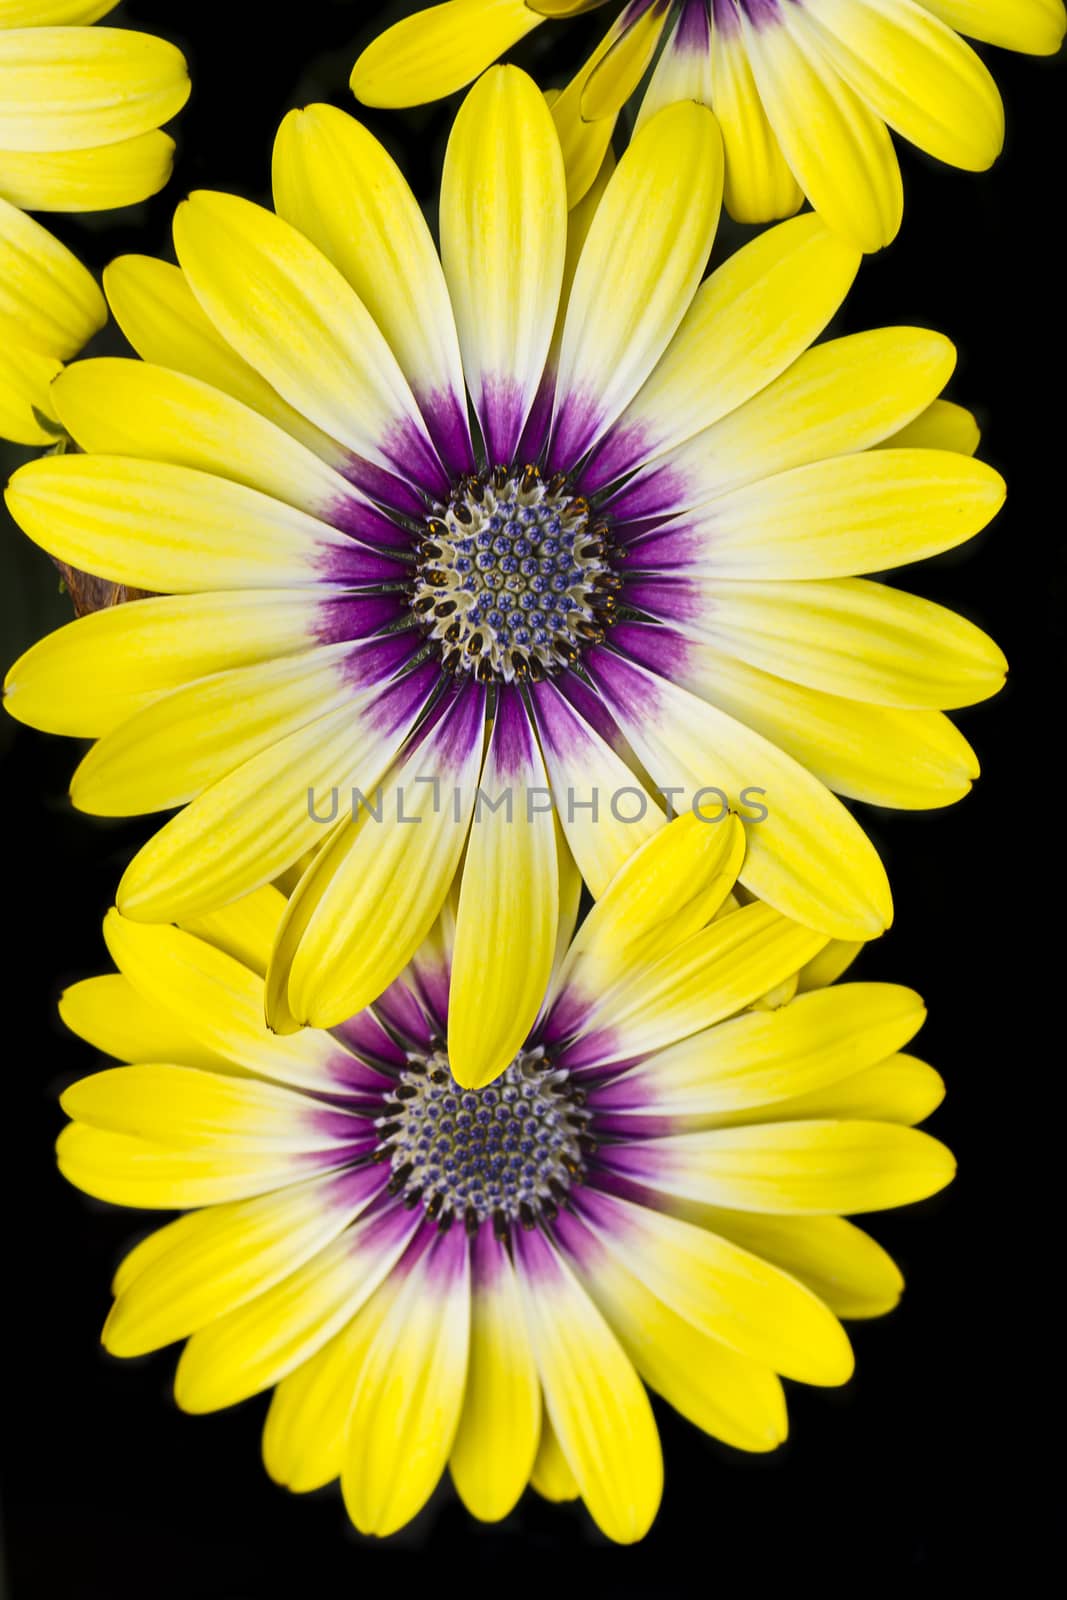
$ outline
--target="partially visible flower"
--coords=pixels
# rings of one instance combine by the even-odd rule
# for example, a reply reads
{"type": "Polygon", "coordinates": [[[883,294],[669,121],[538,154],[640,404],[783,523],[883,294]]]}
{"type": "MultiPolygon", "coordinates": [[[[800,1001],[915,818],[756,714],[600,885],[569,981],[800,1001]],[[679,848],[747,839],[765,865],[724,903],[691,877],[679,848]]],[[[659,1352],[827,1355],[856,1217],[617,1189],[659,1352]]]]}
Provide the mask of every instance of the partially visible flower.
{"type": "MultiPolygon", "coordinates": [[[[1003,140],[1003,109],[996,86],[982,62],[959,34],[1037,56],[1059,50],[1067,23],[1063,0],[626,0],[607,34],[553,107],[567,161],[570,201],[576,203],[593,182],[620,112],[663,46],[641,105],[640,119],[678,100],[695,99],[710,105],[721,123],[726,151],[725,201],[731,216],[750,223],[789,216],[807,198],[829,226],[865,251],[880,249],[897,235],[903,208],[902,178],[888,129],[951,166],[984,170],[998,157],[1003,140]]],[[[373,41],[356,63],[351,80],[356,97],[372,106],[405,106],[436,99],[465,85],[546,18],[564,18],[596,8],[604,0],[447,0],[398,22],[373,41]]]]}
{"type": "Polygon", "coordinates": [[[126,29],[87,27],[113,8],[118,0],[0,0],[0,435],[24,444],[49,444],[64,434],[49,397],[50,384],[62,367],[106,321],[106,304],[93,278],[68,249],[24,212],[104,211],[141,200],[161,189],[171,172],[173,142],[159,127],[178,112],[189,94],[188,73],[180,51],[160,39],[126,29]]]}
{"type": "Polygon", "coordinates": [[[825,939],[758,904],[722,913],[744,846],[736,820],[711,830],[690,815],[661,830],[622,870],[572,939],[576,875],[569,873],[558,957],[540,1019],[494,1087],[464,1092],[450,1072],[447,1019],[455,920],[449,907],[401,980],[332,1035],[309,1030],[282,1040],[262,1026],[262,977],[284,901],[272,888],[184,930],[107,917],[105,935],[121,973],[76,984],[61,1002],[67,1024],[105,1052],[134,1063],[78,1081],[61,1098],[73,1121],[58,1141],[62,1172],[89,1194],[123,1206],[194,1210],[138,1243],[119,1268],[103,1340],[113,1355],[136,1356],[185,1339],[174,1390],[184,1410],[206,1412],[274,1388],[262,1446],[270,1476],[296,1492],[339,1480],[349,1515],[361,1531],[388,1536],[418,1514],[447,1466],[463,1503],[483,1521],[505,1517],[529,1483],[553,1501],[581,1496],[600,1529],[619,1542],[642,1538],[656,1513],[662,1487],[662,1453],[643,1381],[700,1428],[744,1451],[771,1451],[787,1434],[782,1376],[820,1386],[846,1383],[854,1360],[839,1318],[879,1316],[896,1304],[903,1280],[884,1250],[843,1216],[907,1204],[940,1190],[954,1173],[949,1151],[915,1127],[941,1101],[942,1082],[904,1049],[924,1020],[919,996],[895,985],[856,982],[818,991],[825,939]],[[771,988],[799,985],[799,997],[778,1009],[747,1009],[771,988]]]}
{"type": "Polygon", "coordinates": [[[77,362],[53,386],[58,414],[85,454],[32,462],[11,479],[6,503],[28,535],[69,565],[161,595],[83,619],[43,640],[10,670],[6,705],[36,727],[97,740],[72,780],[75,805],[112,816],[181,808],[131,862],[116,896],[123,915],[152,923],[208,912],[275,878],[318,845],[292,896],[271,962],[267,1013],[274,1027],[332,1026],[372,1001],[412,957],[460,874],[450,1041],[456,1076],[477,1087],[503,1070],[532,1026],[557,944],[556,811],[570,850],[594,896],[665,817],[715,787],[746,821],[745,890],[827,935],[852,941],[879,935],[892,917],[888,881],[873,845],[831,790],[877,805],[924,808],[958,800],[978,771],[972,750],[938,708],[971,704],[1000,688],[1005,660],[989,638],[948,610],[853,574],[887,570],[960,544],[989,522],[1004,498],[1000,476],[969,456],[978,436],[968,415],[938,399],[956,361],[951,343],[926,329],[890,328],[812,345],[844,298],[861,258],[809,214],[758,238],[701,283],[720,211],[721,141],[709,110],[679,103],[652,120],[568,222],[560,145],[543,97],[517,68],[494,68],[467,97],[448,146],[440,205],[442,261],[408,187],[378,142],[344,113],[321,105],[285,119],[274,154],[276,214],[226,194],[198,193],[177,211],[179,267],[127,257],[105,275],[116,317],[144,359],[77,362]]]}

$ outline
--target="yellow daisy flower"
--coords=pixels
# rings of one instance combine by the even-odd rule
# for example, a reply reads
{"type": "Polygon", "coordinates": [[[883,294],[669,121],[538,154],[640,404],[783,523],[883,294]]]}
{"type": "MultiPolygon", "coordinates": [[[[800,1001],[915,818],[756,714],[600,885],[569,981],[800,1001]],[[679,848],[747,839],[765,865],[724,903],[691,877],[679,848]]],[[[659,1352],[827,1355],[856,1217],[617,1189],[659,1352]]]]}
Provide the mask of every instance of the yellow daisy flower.
{"type": "Polygon", "coordinates": [[[183,106],[190,89],[182,53],[163,40],[124,29],[86,27],[113,9],[118,0],[0,0],[0,435],[23,444],[51,444],[63,431],[49,398],[51,381],[107,319],[106,303],[94,279],[70,251],[24,212],[105,210],[140,201],[163,187],[171,171],[173,141],[158,129],[183,106]]]}
{"type": "Polygon", "coordinates": [[[943,608],[855,576],[958,546],[987,523],[1003,501],[1001,478],[969,455],[977,436],[968,414],[938,400],[956,353],[938,333],[895,327],[809,346],[841,304],[860,257],[809,215],[760,237],[701,284],[719,213],[722,149],[712,113],[689,103],[655,117],[568,227],[561,148],[543,96],[517,68],[493,68],[469,95],[449,143],[441,200],[441,261],[410,191],[382,147],[343,112],[319,105],[285,120],[274,155],[276,214],[223,193],[194,194],[174,221],[179,268],[138,257],[115,262],[104,280],[117,318],[143,359],[75,363],[53,386],[58,415],[86,454],[35,460],[11,479],[6,503],[27,534],[68,565],[160,595],[77,621],[39,644],[10,669],[6,706],[41,729],[97,740],[72,780],[74,804],[106,816],[184,807],[133,859],[117,892],[122,914],[148,923],[198,916],[273,880],[312,851],[277,937],[266,1002],[273,1027],[332,1026],[371,1002],[415,954],[462,869],[450,1039],[456,1075],[481,1085],[505,1068],[533,1024],[558,942],[557,823],[595,896],[675,806],[739,811],[749,833],[742,882],[750,893],[835,939],[868,939],[891,920],[890,892],[876,851],[832,790],[882,806],[939,807],[964,795],[977,771],[972,751],[937,707],[970,704],[1000,687],[1004,657],[980,631],[943,608]]]}
{"type": "Polygon", "coordinates": [[[184,1339],[174,1394],[188,1412],[208,1412],[273,1388],[262,1446],[269,1475],[299,1493],[339,1479],[348,1515],[362,1532],[388,1536],[420,1512],[446,1468],[472,1515],[493,1522],[510,1512],[528,1483],[552,1501],[581,1497],[599,1528],[621,1543],[642,1538],[656,1514],[663,1482],[660,1443],[643,1380],[697,1426],[744,1451],[772,1451],[787,1435],[781,1375],[816,1386],[846,1383],[854,1360],[839,1318],[878,1316],[895,1306],[903,1280],[884,1250],[843,1216],[905,1204],[939,1191],[954,1173],[946,1147],[914,1128],[942,1099],[939,1076],[904,1050],[925,1015],[914,991],[881,982],[812,989],[825,939],[760,904],[724,911],[744,842],[737,820],[713,829],[688,815],[661,831],[624,867],[572,939],[569,917],[538,1021],[494,1087],[465,1091],[450,1073],[447,1014],[456,929],[449,907],[409,968],[372,1006],[331,1034],[309,1030],[282,1040],[262,1025],[262,975],[285,903],[273,888],[188,927],[147,927],[110,912],[104,931],[120,973],[76,984],[61,1001],[67,1025],[104,1051],[131,1063],[76,1082],[61,1098],[72,1120],[58,1141],[62,1172],[87,1193],[119,1205],[192,1211],[141,1241],[119,1266],[103,1343],[116,1356],[136,1356],[184,1339]],[[799,974],[799,997],[778,1009],[749,1009],[765,991],[799,974]]]}
{"type": "MultiPolygon", "coordinates": [[[[904,208],[901,175],[889,130],[949,165],[969,170],[988,169],[1002,148],[1005,118],[998,90],[985,65],[959,35],[1041,56],[1058,51],[1067,25],[1063,0],[627,0],[605,37],[553,107],[567,159],[570,198],[573,205],[592,184],[621,110],[663,46],[641,105],[640,120],[679,100],[696,99],[712,107],[721,123],[726,154],[725,202],[733,218],[758,223],[791,215],[807,199],[830,227],[865,251],[879,250],[896,236],[904,208]]],[[[594,8],[604,0],[447,0],[394,24],[364,51],[352,72],[352,91],[367,105],[393,107],[432,101],[465,85],[545,19],[565,18],[594,8]]]]}

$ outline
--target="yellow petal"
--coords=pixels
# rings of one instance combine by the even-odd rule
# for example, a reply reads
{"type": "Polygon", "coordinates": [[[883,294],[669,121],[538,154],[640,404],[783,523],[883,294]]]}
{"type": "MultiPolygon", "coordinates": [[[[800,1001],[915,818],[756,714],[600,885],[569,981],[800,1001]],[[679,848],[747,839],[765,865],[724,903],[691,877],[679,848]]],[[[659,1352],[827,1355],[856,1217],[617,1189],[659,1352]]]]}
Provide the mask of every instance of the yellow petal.
{"type": "Polygon", "coordinates": [[[143,589],[188,592],[227,588],[270,587],[316,580],[333,551],[341,568],[344,554],[353,552],[353,540],[324,523],[242,485],[179,466],[114,457],[72,455],[34,460],[15,473],[4,496],[13,517],[27,535],[51,554],[77,568],[143,589]]]}
{"type": "Polygon", "coordinates": [[[331,106],[319,104],[288,113],[275,139],[272,173],[275,210],[312,241],[345,276],[387,340],[439,445],[455,472],[468,471],[473,464],[468,430],[463,371],[452,309],[440,263],[429,228],[402,173],[378,141],[355,120],[331,106]]]}
{"type": "Polygon", "coordinates": [[[773,1263],[802,1282],[841,1318],[866,1318],[885,1314],[897,1305],[903,1286],[903,1277],[883,1248],[856,1226],[837,1217],[793,1217],[724,1210],[683,1201],[671,1201],[672,1209],[773,1263]]]}
{"type": "Polygon", "coordinates": [[[144,361],[189,375],[243,402],[316,452],[324,460],[342,469],[350,460],[350,453],[281,398],[271,385],[225,341],[198,303],[179,267],[146,256],[126,255],[112,261],[103,273],[104,288],[112,313],[127,339],[144,361]]]}
{"type": "Polygon", "coordinates": [[[196,298],[224,338],[297,410],[358,454],[387,468],[395,464],[424,478],[429,489],[439,489],[444,480],[412,393],[381,331],[340,272],[308,239],[275,214],[236,196],[200,190],[178,207],[173,224],[178,259],[196,298]]]}
{"type": "Polygon", "coordinates": [[[628,1148],[624,1165],[630,1175],[663,1190],[715,1206],[773,1214],[810,1215],[865,1212],[912,1203],[939,1191],[954,1177],[955,1162],[945,1146],[921,1131],[888,1123],[861,1121],[813,1120],[767,1124],[671,1136],[628,1148]]]}
{"type": "Polygon", "coordinates": [[[559,1503],[578,1499],[580,1493],[577,1481],[568,1464],[548,1415],[542,1408],[541,1435],[537,1453],[531,1473],[531,1486],[542,1496],[552,1502],[559,1503]]]}
{"type": "Polygon", "coordinates": [[[21,151],[70,150],[111,144],[158,127],[178,112],[188,97],[190,86],[185,60],[174,46],[157,37],[125,29],[40,27],[0,32],[0,148],[21,151]]]}
{"type": "Polygon", "coordinates": [[[223,1153],[212,1147],[171,1150],[137,1138],[72,1122],[61,1132],[56,1146],[58,1167],[66,1179],[91,1196],[113,1204],[148,1209],[172,1210],[226,1202],[265,1193],[306,1175],[307,1168],[298,1157],[283,1152],[223,1153]]]}
{"type": "MultiPolygon", "coordinates": [[[[678,805],[730,806],[744,821],[747,850],[740,880],[753,892],[784,913],[835,939],[872,938],[889,924],[893,907],[885,872],[874,849],[856,821],[811,772],[756,731],[679,685],[618,659],[595,662],[593,674],[629,742],[660,786],[675,785],[678,805]]],[[[797,962],[798,967],[816,953],[812,949],[797,962]]],[[[783,971],[765,987],[788,975],[783,971]]]]}
{"type": "Polygon", "coordinates": [[[976,39],[1009,49],[1040,55],[1054,55],[1062,43],[1067,25],[1067,14],[1061,0],[922,0],[926,8],[958,31],[976,39]]]}
{"type": "Polygon", "coordinates": [[[115,963],[145,999],[177,1017],[193,1036],[206,1047],[267,1078],[298,1087],[329,1092],[337,1088],[337,1078],[330,1072],[330,1062],[345,1059],[341,1050],[329,1036],[309,1031],[285,1040],[270,1033],[262,1019],[262,982],[254,973],[233,958],[175,927],[138,925],[112,910],[104,921],[105,938],[115,963]]]}
{"type": "Polygon", "coordinates": [[[561,1449],[594,1521],[608,1537],[619,1543],[632,1543],[644,1537],[656,1513],[662,1492],[663,1468],[658,1434],[647,1396],[632,1366],[608,1326],[561,1258],[537,1231],[515,1235],[516,1265],[528,1333],[541,1379],[546,1409],[561,1449]]]}
{"type": "Polygon", "coordinates": [[[618,423],[617,433],[605,446],[606,463],[593,467],[597,482],[606,481],[616,466],[650,462],[731,413],[779,376],[808,348],[840,306],[854,279],[861,257],[853,247],[831,234],[817,216],[807,214],[764,233],[735,253],[702,284],[665,354],[618,423]]]}
{"type": "Polygon", "coordinates": [[[60,997],[58,1010],[65,1025],[99,1051],[127,1062],[166,1061],[213,1071],[239,1070],[225,1058],[201,1043],[195,1034],[183,1027],[181,1017],[163,1010],[135,989],[125,976],[115,973],[86,979],[67,988],[60,997]]]}
{"type": "Polygon", "coordinates": [[[820,582],[724,582],[709,586],[706,636],[722,650],[768,672],[829,693],[891,706],[948,708],[975,703],[1000,690],[1007,664],[994,642],[970,622],[943,607],[881,584],[851,578],[820,582]]]}
{"type": "Polygon", "coordinates": [[[763,223],[795,213],[803,202],[803,193],[788,164],[762,102],[743,36],[735,29],[717,25],[712,31],[710,54],[712,103],[722,130],[726,159],[724,197],[729,215],[741,223],[763,223]]]}
{"type": "Polygon", "coordinates": [[[579,1047],[583,1066],[606,1060],[624,1060],[650,1052],[701,1030],[741,1010],[798,969],[824,942],[823,936],[786,919],[766,905],[752,904],[722,917],[614,988],[582,1027],[592,1035],[579,1047]]]}
{"type": "Polygon", "coordinates": [[[602,1246],[591,1256],[592,1236],[586,1233],[582,1249],[570,1257],[584,1287],[608,1321],[645,1382],[698,1427],[738,1449],[763,1452],[776,1448],[787,1436],[787,1415],[782,1385],[770,1368],[754,1361],[702,1331],[650,1291],[634,1261],[628,1264],[602,1246]]]}
{"type": "Polygon", "coordinates": [[[529,1481],[538,1449],[541,1426],[540,1385],[526,1333],[519,1290],[507,1250],[493,1236],[491,1223],[484,1221],[472,1246],[472,1287],[469,1359],[463,1408],[449,1462],[452,1478],[467,1509],[481,1521],[498,1521],[512,1510],[529,1481]]]}
{"type": "Polygon", "coordinates": [[[78,362],[55,385],[54,403],[61,421],[83,450],[91,454],[118,455],[182,465],[238,482],[315,516],[343,523],[346,506],[357,497],[345,479],[313,453],[272,422],[217,389],[195,378],[141,361],[103,358],[78,362]]]}
{"type": "Polygon", "coordinates": [[[743,858],[743,830],[735,816],[711,825],[689,810],[659,830],[625,861],[584,919],[556,978],[556,992],[567,995],[563,1007],[577,1011],[598,1006],[614,988],[624,989],[636,973],[680,945],[711,921],[732,889],[743,858]]]}
{"type": "Polygon", "coordinates": [[[349,84],[357,98],[369,106],[394,107],[417,105],[447,96],[469,83],[543,20],[521,0],[447,0],[442,4],[423,8],[384,31],[365,49],[354,66],[349,84]]]}
{"type": "Polygon", "coordinates": [[[813,0],[804,10],[820,49],[862,99],[900,135],[934,157],[967,170],[986,170],[999,155],[1004,138],[1004,110],[996,85],[979,57],[950,29],[919,5],[883,0],[813,0]]]}
{"type": "Polygon", "coordinates": [[[4,341],[0,351],[0,436],[25,445],[51,445],[65,436],[53,410],[50,395],[51,384],[62,369],[62,364],[55,356],[43,355],[17,342],[17,329],[6,322],[0,325],[4,341]]]}
{"type": "Polygon", "coordinates": [[[175,1397],[181,1409],[200,1414],[234,1404],[273,1385],[322,1348],[355,1314],[391,1272],[419,1223],[399,1207],[365,1214],[305,1264],[273,1286],[197,1330],[185,1346],[175,1375],[175,1397]]]}
{"type": "Polygon", "coordinates": [[[592,222],[575,273],[560,350],[556,408],[549,462],[554,468],[569,469],[620,415],[657,363],[685,315],[705,269],[718,222],[722,189],[722,143],[714,117],[706,108],[685,102],[660,113],[636,136],[609,181],[592,222]]]}
{"type": "Polygon", "coordinates": [[[976,453],[981,436],[976,417],[967,408],[939,398],[901,430],[878,443],[874,448],[933,448],[972,456],[976,453]]]}
{"type": "Polygon", "coordinates": [[[639,84],[653,58],[670,8],[669,0],[652,0],[651,4],[632,19],[589,75],[581,98],[581,112],[584,119],[591,122],[607,117],[616,117],[639,84]]]}
{"type": "Polygon", "coordinates": [[[481,1088],[503,1072],[526,1039],[544,998],[553,966],[558,922],[558,875],[554,818],[544,765],[522,703],[515,697],[498,703],[462,873],[448,1018],[449,1062],[456,1080],[466,1087],[481,1088]]]}
{"type": "Polygon", "coordinates": [[[344,646],[327,646],[290,656],[210,675],[160,697],[96,743],[80,764],[71,781],[71,798],[77,807],[97,815],[133,815],[180,806],[289,734],[351,701],[351,683],[345,670],[352,651],[344,646]]]}
{"type": "Polygon", "coordinates": [[[537,392],[553,335],[563,278],[567,234],[565,176],[559,141],[546,102],[530,78],[515,68],[496,68],[485,75],[466,98],[451,131],[443,169],[440,208],[441,255],[455,316],[467,380],[485,439],[489,462],[509,462],[537,392]]]}
{"type": "Polygon", "coordinates": [[[100,738],[167,692],[213,673],[299,652],[315,643],[316,621],[337,597],[332,587],[310,585],[304,589],[225,591],[220,593],[143,599],[86,615],[44,637],[11,667],[4,686],[4,704],[9,713],[30,726],[79,738],[100,738]],[[137,660],[137,675],[130,674],[129,661],[137,660]]]}
{"type": "Polygon", "coordinates": [[[76,150],[0,150],[0,191],[9,201],[26,209],[65,212],[115,209],[146,199],[164,188],[172,172],[175,141],[163,132],[153,130],[113,143],[76,150]]]}
{"type": "Polygon", "coordinates": [[[359,1531],[384,1537],[404,1526],[428,1501],[446,1465],[462,1409],[470,1329],[469,1253],[465,1237],[455,1229],[435,1239],[411,1270],[379,1318],[359,1374],[348,1425],[348,1442],[340,1481],[347,1511],[359,1531]]]}
{"type": "Polygon", "coordinates": [[[540,743],[561,826],[586,883],[595,897],[599,897],[632,854],[663,826],[666,817],[659,805],[634,785],[633,775],[624,762],[551,683],[536,686],[532,692],[540,743]]]}
{"type": "Polygon", "coordinates": [[[804,1382],[825,1385],[843,1384],[852,1374],[853,1360],[847,1337],[834,1316],[812,1292],[774,1266],[705,1229],[644,1206],[599,1194],[583,1210],[583,1217],[610,1258],[624,1263],[649,1291],[708,1336],[718,1339],[750,1360],[804,1382]]]}
{"type": "Polygon", "coordinates": [[[275,1025],[288,1017],[320,1027],[335,1026],[373,1002],[398,975],[430,931],[452,882],[467,835],[482,758],[484,695],[477,687],[468,689],[360,804],[357,813],[333,831],[292,895],[277,933],[268,986],[268,1015],[275,1025]],[[285,1011],[277,1015],[275,1007],[284,994],[285,1011]]]}
{"type": "Polygon", "coordinates": [[[166,1241],[154,1242],[153,1258],[123,1284],[103,1330],[102,1341],[113,1356],[139,1356],[189,1335],[282,1280],[324,1248],[364,1209],[373,1191],[347,1185],[344,1176],[333,1174],[314,1178],[267,1195],[190,1213],[161,1231],[166,1241]]]}
{"type": "Polygon", "coordinates": [[[103,297],[86,268],[40,224],[0,198],[0,323],[11,321],[20,342],[41,353],[63,360],[71,358],[104,324],[107,315],[103,297]]]}
{"type": "Polygon", "coordinates": [[[788,7],[777,13],[777,26],[759,28],[742,12],[741,18],[749,60],[762,103],[786,159],[808,199],[827,225],[865,251],[879,250],[896,236],[903,213],[903,191],[897,158],[886,125],[842,79],[826,59],[797,8],[788,7]]]}

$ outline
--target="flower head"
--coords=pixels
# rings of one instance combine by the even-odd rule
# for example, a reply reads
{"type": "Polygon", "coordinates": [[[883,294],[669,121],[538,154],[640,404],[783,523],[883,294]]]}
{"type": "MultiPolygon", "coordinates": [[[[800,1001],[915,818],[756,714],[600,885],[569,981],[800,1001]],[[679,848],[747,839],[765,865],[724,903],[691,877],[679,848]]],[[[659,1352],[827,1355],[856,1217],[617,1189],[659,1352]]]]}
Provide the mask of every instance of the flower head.
{"type": "MultiPolygon", "coordinates": [[[[903,189],[890,131],[956,168],[984,170],[997,158],[1003,142],[1004,112],[994,79],[961,35],[1037,56],[1058,51],[1067,23],[1063,0],[626,0],[602,41],[553,106],[567,160],[572,204],[590,188],[620,113],[656,59],[638,123],[669,104],[692,99],[711,105],[721,124],[726,153],[725,200],[732,217],[750,223],[789,216],[807,199],[828,225],[865,252],[879,249],[895,237],[902,217],[903,189]]],[[[563,19],[595,8],[601,0],[446,0],[400,21],[373,41],[357,62],[350,81],[357,97],[370,106],[408,106],[447,95],[469,82],[545,19],[563,19]]]]}
{"type": "Polygon", "coordinates": [[[675,807],[746,820],[745,890],[825,935],[852,941],[877,935],[892,916],[887,880],[874,848],[832,790],[883,806],[941,806],[966,792],[977,769],[969,747],[939,710],[994,693],[1004,659],[982,632],[940,607],[857,577],[958,545],[987,523],[1003,500],[999,475],[970,457],[977,436],[968,415],[938,399],[956,357],[940,334],[898,327],[810,346],[844,298],[860,257],[808,216],[757,239],[702,283],[720,207],[721,145],[712,113],[689,103],[661,112],[568,222],[560,141],[542,95],[516,68],[494,68],[461,108],[447,153],[441,199],[441,260],[407,186],[381,147],[350,117],[321,105],[286,118],[274,154],[276,214],[226,194],[197,193],[176,214],[178,268],[136,257],[114,263],[105,280],[117,318],[144,359],[82,361],[54,384],[57,412],[85,454],[33,462],[11,479],[6,502],[28,535],[68,564],[160,595],[80,620],[37,645],[9,673],[6,704],[17,717],[54,731],[98,739],[72,781],[74,804],[102,815],[184,808],[133,859],[117,892],[122,914],[147,923],[203,915],[300,866],[270,963],[266,1005],[272,1027],[333,1026],[373,1001],[416,953],[460,874],[449,1031],[455,1075],[475,1087],[502,1072],[530,1031],[558,947],[558,863],[572,856],[595,896],[675,807]]]}
{"type": "Polygon", "coordinates": [[[162,187],[170,173],[174,141],[158,129],[184,105],[190,84],[181,52],[162,40],[129,30],[86,27],[113,9],[118,0],[0,0],[0,435],[25,444],[49,444],[63,433],[48,396],[52,379],[106,321],[106,306],[95,281],[70,251],[24,212],[106,210],[144,199],[162,187]]]}
{"type": "Polygon", "coordinates": [[[371,1007],[333,1032],[272,1036],[262,1024],[262,976],[284,903],[273,888],[186,928],[138,925],[112,911],[104,927],[119,974],[78,983],[62,1000],[65,1021],[98,1047],[131,1063],[76,1082],[62,1097],[72,1122],[58,1141],[61,1170],[88,1193],[117,1204],[192,1211],[137,1244],[118,1270],[104,1344],[129,1357],[184,1339],[175,1392],[185,1410],[208,1411],[274,1388],[262,1449],[270,1476],[295,1491],[340,1479],[347,1510],[361,1531],[388,1535],[418,1513],[447,1467],[469,1511],[487,1521],[506,1516],[528,1483],[553,1500],[579,1496],[610,1538],[630,1542],[646,1533],[661,1497],[662,1455],[643,1381],[702,1429],[745,1451],[770,1451],[786,1436],[786,1411],[779,1375],[822,1386],[846,1382],[853,1357],[838,1318],[876,1316],[896,1304],[902,1279],[879,1245],[842,1216],[908,1203],[940,1190],[954,1170],[946,1148],[914,1127],[941,1099],[938,1075],[902,1051],[922,1023],[923,1006],[913,991],[875,982],[816,988],[843,963],[822,937],[761,906],[728,899],[743,845],[738,821],[710,830],[690,815],[665,826],[622,870],[573,937],[568,916],[540,1018],[492,1087],[465,1091],[449,1069],[448,992],[457,931],[450,905],[409,968],[371,1007]]]}

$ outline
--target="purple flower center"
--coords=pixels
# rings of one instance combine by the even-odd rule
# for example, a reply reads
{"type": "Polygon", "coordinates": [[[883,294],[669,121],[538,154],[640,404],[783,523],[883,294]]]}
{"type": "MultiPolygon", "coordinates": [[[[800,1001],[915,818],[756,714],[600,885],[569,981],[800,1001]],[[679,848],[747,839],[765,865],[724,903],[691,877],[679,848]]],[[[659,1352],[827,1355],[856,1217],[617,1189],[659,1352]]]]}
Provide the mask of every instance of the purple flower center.
{"type": "Polygon", "coordinates": [[[393,1098],[376,1123],[382,1144],[375,1159],[388,1159],[394,1170],[387,1189],[411,1207],[421,1203],[442,1227],[461,1215],[471,1233],[489,1216],[502,1237],[513,1222],[532,1228],[540,1218],[554,1217],[571,1184],[581,1177],[589,1113],[582,1108],[583,1096],[564,1069],[554,1069],[540,1047],[521,1052],[493,1084],[481,1090],[464,1089],[454,1081],[444,1052],[413,1060],[401,1074],[393,1098]]]}
{"type": "Polygon", "coordinates": [[[601,642],[614,616],[614,593],[620,581],[610,568],[612,551],[606,523],[594,521],[589,502],[568,492],[563,477],[545,481],[535,466],[500,468],[458,481],[447,507],[427,521],[411,592],[413,609],[428,637],[438,645],[446,672],[475,674],[481,682],[542,679],[577,663],[584,647],[601,642]]]}

